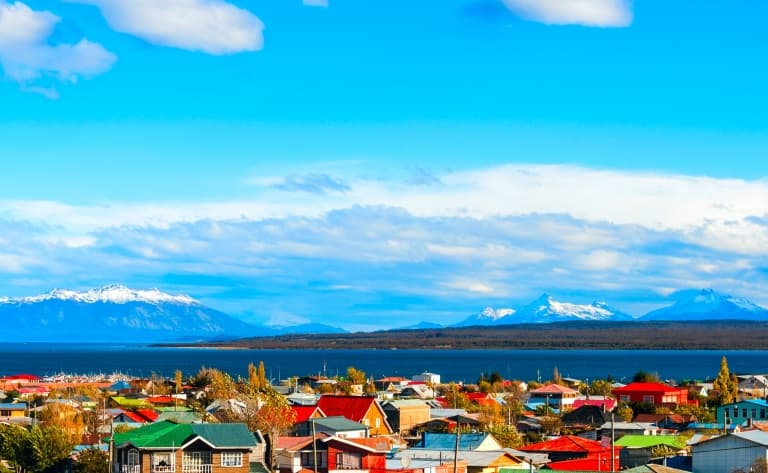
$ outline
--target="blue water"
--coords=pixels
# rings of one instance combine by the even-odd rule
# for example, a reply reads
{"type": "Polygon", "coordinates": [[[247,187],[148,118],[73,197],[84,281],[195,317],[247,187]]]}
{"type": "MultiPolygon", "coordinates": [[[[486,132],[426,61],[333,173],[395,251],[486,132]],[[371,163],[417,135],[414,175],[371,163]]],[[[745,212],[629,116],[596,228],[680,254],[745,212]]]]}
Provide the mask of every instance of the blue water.
{"type": "Polygon", "coordinates": [[[27,373],[43,376],[59,373],[97,374],[119,372],[136,376],[149,376],[154,373],[169,377],[178,369],[187,374],[195,374],[202,366],[220,369],[234,376],[246,376],[248,364],[263,361],[269,377],[276,380],[295,375],[325,374],[329,376],[344,375],[348,367],[352,366],[377,378],[384,376],[410,376],[426,371],[440,374],[442,381],[476,382],[481,372],[497,372],[507,379],[531,380],[551,378],[555,367],[563,377],[597,379],[611,375],[615,380],[628,379],[638,371],[656,373],[662,379],[700,379],[713,378],[719,370],[721,357],[726,355],[731,373],[768,373],[768,351],[582,350],[272,350],[164,348],[135,345],[109,345],[43,344],[29,343],[25,344],[1,344],[0,349],[0,376],[27,373]]]}

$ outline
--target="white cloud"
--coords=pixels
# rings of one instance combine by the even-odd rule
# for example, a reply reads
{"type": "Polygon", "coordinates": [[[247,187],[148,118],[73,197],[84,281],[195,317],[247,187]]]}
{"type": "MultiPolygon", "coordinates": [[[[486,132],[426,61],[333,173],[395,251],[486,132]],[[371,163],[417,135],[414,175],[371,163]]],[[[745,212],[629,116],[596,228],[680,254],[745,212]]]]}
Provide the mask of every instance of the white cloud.
{"type": "Polygon", "coordinates": [[[529,19],[549,24],[575,24],[587,26],[606,27],[622,27],[629,26],[632,21],[632,12],[627,0],[503,0],[508,8],[529,19]]]}
{"type": "Polygon", "coordinates": [[[468,279],[455,279],[441,284],[441,285],[448,288],[465,292],[477,294],[488,295],[493,293],[494,289],[489,285],[479,281],[468,279]]]}
{"type": "Polygon", "coordinates": [[[25,4],[20,2],[10,3],[0,0],[0,63],[6,76],[22,85],[22,90],[39,93],[51,98],[58,98],[58,93],[53,87],[40,85],[36,82],[44,78],[72,83],[81,78],[88,78],[104,72],[110,68],[116,59],[115,55],[109,52],[102,46],[83,38],[78,43],[49,45],[48,40],[55,26],[61,19],[49,11],[35,11],[25,4]]]}
{"type": "Polygon", "coordinates": [[[328,7],[328,0],[302,0],[302,4],[306,6],[317,7],[328,7]]]}
{"type": "Polygon", "coordinates": [[[263,45],[263,24],[253,13],[222,0],[69,0],[98,6],[111,27],[117,31],[133,35],[154,44],[218,55],[260,50],[263,45]]]}

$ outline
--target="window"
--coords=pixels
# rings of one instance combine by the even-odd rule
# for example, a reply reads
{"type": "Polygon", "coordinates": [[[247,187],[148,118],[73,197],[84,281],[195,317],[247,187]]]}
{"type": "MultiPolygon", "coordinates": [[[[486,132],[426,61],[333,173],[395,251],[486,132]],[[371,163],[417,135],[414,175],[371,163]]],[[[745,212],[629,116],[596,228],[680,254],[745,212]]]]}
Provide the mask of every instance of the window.
{"type": "Polygon", "coordinates": [[[757,412],[756,408],[753,408],[751,411],[751,418],[753,418],[753,419],[757,417],[757,412]]]}
{"type": "Polygon", "coordinates": [[[127,458],[127,465],[132,465],[132,466],[140,464],[139,459],[139,451],[136,449],[132,449],[128,451],[127,458]]]}
{"type": "Polygon", "coordinates": [[[643,395],[643,403],[652,404],[656,403],[655,402],[655,399],[653,395],[643,395]]]}
{"type": "Polygon", "coordinates": [[[221,467],[241,467],[243,464],[243,453],[241,452],[225,451],[221,453],[221,467]]]}
{"type": "Polygon", "coordinates": [[[742,416],[743,418],[747,418],[747,408],[742,408],[742,416]]]}
{"type": "Polygon", "coordinates": [[[362,458],[360,453],[342,452],[336,454],[336,469],[362,469],[362,458]]]}
{"type": "Polygon", "coordinates": [[[760,411],[760,417],[761,419],[765,419],[766,417],[766,410],[765,408],[761,408],[760,411]]]}
{"type": "Polygon", "coordinates": [[[381,419],[377,417],[375,420],[375,426],[376,428],[380,428],[381,424],[381,419]]]}
{"type": "Polygon", "coordinates": [[[631,399],[629,395],[620,395],[620,400],[621,402],[625,402],[627,403],[631,402],[631,399]]]}
{"type": "MultiPolygon", "coordinates": [[[[301,455],[301,465],[304,467],[314,467],[315,457],[315,452],[309,451],[302,451],[300,455],[301,455]]],[[[326,451],[316,451],[317,459],[317,467],[325,467],[326,451]]]]}
{"type": "Polygon", "coordinates": [[[212,463],[211,452],[209,451],[192,451],[186,452],[183,453],[183,458],[182,471],[185,472],[194,472],[192,473],[202,472],[209,468],[212,463]]]}
{"type": "Polygon", "coordinates": [[[152,471],[157,473],[174,472],[174,457],[171,452],[154,452],[151,457],[152,471]]]}

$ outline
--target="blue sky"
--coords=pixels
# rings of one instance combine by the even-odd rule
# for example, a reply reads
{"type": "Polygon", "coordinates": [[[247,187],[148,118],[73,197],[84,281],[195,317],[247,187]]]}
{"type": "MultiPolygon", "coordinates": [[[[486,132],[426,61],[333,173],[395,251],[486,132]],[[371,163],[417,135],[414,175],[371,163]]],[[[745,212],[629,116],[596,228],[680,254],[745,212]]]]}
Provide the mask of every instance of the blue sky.
{"type": "Polygon", "coordinates": [[[467,0],[364,2],[353,0],[224,1],[220,0],[120,0],[0,1],[0,296],[24,296],[62,287],[83,289],[114,282],[184,293],[251,321],[278,324],[319,321],[355,329],[410,325],[423,320],[451,324],[487,306],[517,307],[545,292],[572,303],[600,299],[635,315],[667,303],[675,291],[706,286],[768,304],[768,97],[767,4],[763,2],[576,0],[467,0]]]}

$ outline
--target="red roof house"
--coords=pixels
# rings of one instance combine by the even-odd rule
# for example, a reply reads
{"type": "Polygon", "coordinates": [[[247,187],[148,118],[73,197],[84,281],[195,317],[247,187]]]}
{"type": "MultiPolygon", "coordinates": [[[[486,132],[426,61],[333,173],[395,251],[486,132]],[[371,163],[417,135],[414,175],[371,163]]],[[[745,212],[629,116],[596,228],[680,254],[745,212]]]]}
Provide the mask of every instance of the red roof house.
{"type": "Polygon", "coordinates": [[[320,397],[317,405],[327,417],[342,416],[350,420],[361,423],[369,427],[369,433],[371,436],[392,434],[392,430],[386,418],[386,414],[375,397],[363,396],[335,395],[324,395],[320,397]]]}
{"type": "Polygon", "coordinates": [[[657,407],[668,407],[673,409],[680,405],[697,404],[697,401],[688,399],[688,388],[683,388],[670,386],[662,383],[654,382],[634,382],[625,386],[613,389],[613,393],[620,402],[630,402],[651,404],[657,407]]]}
{"type": "Polygon", "coordinates": [[[296,424],[308,421],[310,419],[314,418],[327,417],[323,411],[316,405],[292,405],[291,407],[296,414],[294,423],[296,424]]]}

